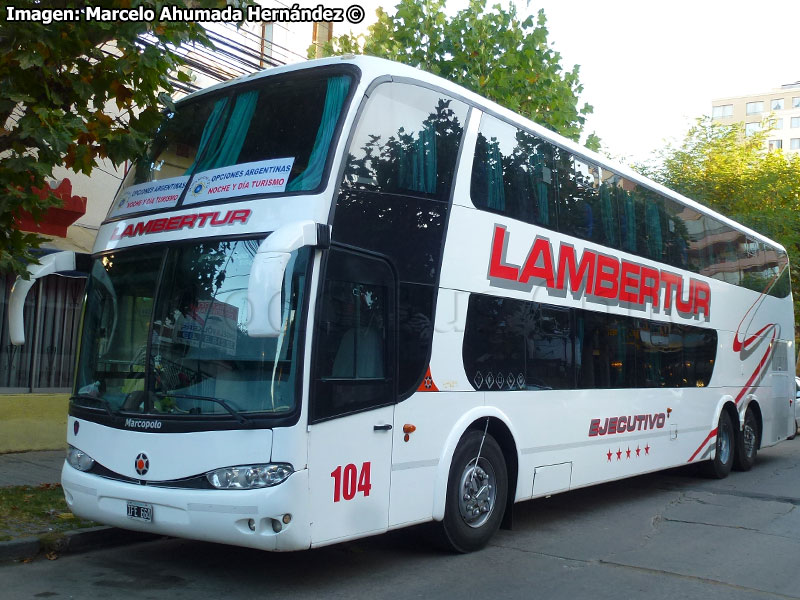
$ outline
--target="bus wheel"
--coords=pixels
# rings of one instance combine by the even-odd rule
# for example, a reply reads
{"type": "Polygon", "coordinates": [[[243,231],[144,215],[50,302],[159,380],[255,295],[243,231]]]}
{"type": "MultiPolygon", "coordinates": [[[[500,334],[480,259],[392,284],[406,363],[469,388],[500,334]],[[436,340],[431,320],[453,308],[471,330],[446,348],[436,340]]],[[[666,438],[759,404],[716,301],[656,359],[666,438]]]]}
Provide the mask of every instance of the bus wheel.
{"type": "Polygon", "coordinates": [[[461,441],[454,454],[450,469],[444,519],[441,525],[445,545],[456,552],[467,553],[484,547],[500,526],[506,505],[508,489],[507,469],[501,449],[492,436],[481,431],[470,431],[461,441]]]}
{"type": "Polygon", "coordinates": [[[741,432],[736,435],[736,442],[734,467],[738,470],[743,471],[747,471],[751,469],[755,462],[759,444],[759,439],[758,424],[755,416],[752,410],[749,408],[745,411],[744,424],[741,432]]]}
{"type": "Polygon", "coordinates": [[[716,448],[715,457],[711,460],[705,463],[706,473],[710,478],[723,479],[729,474],[733,466],[734,458],[735,432],[729,414],[723,409],[719,419],[716,438],[716,448]]]}

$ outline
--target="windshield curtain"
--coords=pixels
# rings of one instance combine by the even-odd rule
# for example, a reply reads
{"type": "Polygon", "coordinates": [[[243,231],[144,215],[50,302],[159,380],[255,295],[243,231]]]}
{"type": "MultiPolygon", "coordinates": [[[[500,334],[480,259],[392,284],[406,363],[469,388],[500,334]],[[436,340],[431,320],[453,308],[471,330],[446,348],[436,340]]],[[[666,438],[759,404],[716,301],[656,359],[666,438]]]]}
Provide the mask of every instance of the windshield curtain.
{"type": "Polygon", "coordinates": [[[251,194],[312,191],[320,185],[331,147],[352,83],[351,75],[309,75],[304,73],[263,78],[255,84],[236,86],[179,104],[176,111],[167,113],[161,126],[144,156],[136,162],[126,177],[109,214],[113,217],[134,212],[176,206],[186,190],[184,204],[195,203],[251,194]]]}
{"type": "Polygon", "coordinates": [[[295,407],[299,352],[298,333],[310,252],[306,247],[292,254],[284,282],[282,334],[276,338],[255,338],[248,335],[247,289],[252,262],[261,240],[215,241],[160,248],[136,248],[107,255],[95,260],[89,279],[73,404],[113,412],[193,417],[199,415],[233,418],[232,412],[268,417],[288,415],[295,407]]]}

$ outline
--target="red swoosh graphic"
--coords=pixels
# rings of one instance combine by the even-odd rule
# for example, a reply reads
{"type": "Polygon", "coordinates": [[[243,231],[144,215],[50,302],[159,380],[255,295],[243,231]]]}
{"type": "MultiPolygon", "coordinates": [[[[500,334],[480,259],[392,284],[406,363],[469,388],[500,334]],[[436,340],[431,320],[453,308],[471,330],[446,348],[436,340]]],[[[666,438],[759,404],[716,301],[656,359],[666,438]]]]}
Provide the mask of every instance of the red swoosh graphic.
{"type": "Polygon", "coordinates": [[[717,435],[718,428],[714,428],[708,435],[705,439],[697,449],[692,455],[687,462],[692,462],[706,444],[717,435]]]}
{"type": "MultiPolygon", "coordinates": [[[[766,332],[771,329],[772,335],[765,352],[754,371],[748,379],[745,385],[739,392],[734,401],[737,405],[761,375],[771,356],[777,334],[777,324],[771,323],[766,325],[752,335],[742,340],[739,336],[740,329],[751,312],[766,296],[766,292],[774,282],[770,283],[746,312],[736,330],[732,346],[734,352],[738,353],[749,348],[766,332]]],[[[716,436],[718,429],[714,428],[686,462],[692,462],[711,439],[716,436]]],[[[752,322],[756,313],[754,312],[748,324],[752,322]]]]}

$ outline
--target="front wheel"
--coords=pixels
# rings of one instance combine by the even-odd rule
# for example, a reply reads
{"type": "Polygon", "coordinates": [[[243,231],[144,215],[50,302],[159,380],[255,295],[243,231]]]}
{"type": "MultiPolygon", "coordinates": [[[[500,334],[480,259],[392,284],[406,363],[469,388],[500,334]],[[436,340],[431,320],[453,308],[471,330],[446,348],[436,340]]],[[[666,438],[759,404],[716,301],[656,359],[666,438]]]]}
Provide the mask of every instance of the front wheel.
{"type": "Polygon", "coordinates": [[[508,492],[507,467],[500,447],[491,435],[478,431],[470,431],[463,437],[455,451],[450,468],[444,518],[441,528],[445,544],[455,552],[465,553],[477,550],[485,546],[499,527],[505,510],[508,492]]]}
{"type": "Polygon", "coordinates": [[[705,463],[706,473],[710,478],[721,479],[725,478],[730,472],[732,468],[734,460],[734,453],[735,435],[733,425],[729,415],[724,409],[719,418],[716,439],[716,451],[713,459],[705,463]]]}
{"type": "Polygon", "coordinates": [[[751,469],[755,462],[760,440],[759,439],[759,430],[757,420],[751,408],[746,409],[742,431],[736,435],[736,447],[734,467],[738,470],[743,471],[747,471],[751,469]]]}

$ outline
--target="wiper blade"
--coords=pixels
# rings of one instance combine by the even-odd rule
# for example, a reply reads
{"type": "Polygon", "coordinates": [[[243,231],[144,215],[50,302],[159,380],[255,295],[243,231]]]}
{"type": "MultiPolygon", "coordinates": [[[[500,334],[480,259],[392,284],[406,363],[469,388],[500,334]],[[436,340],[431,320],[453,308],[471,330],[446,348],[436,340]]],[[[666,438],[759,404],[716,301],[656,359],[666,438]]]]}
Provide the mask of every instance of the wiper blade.
{"type": "Polygon", "coordinates": [[[214,397],[190,394],[162,393],[157,393],[156,396],[160,398],[170,397],[211,401],[220,405],[224,408],[242,425],[251,425],[252,421],[233,408],[223,399],[214,397]]]}
{"type": "Polygon", "coordinates": [[[114,409],[109,401],[102,397],[84,393],[78,393],[80,394],[75,394],[70,397],[70,401],[81,400],[87,400],[101,404],[104,409],[108,412],[109,416],[122,416],[118,409],[114,409]]]}

